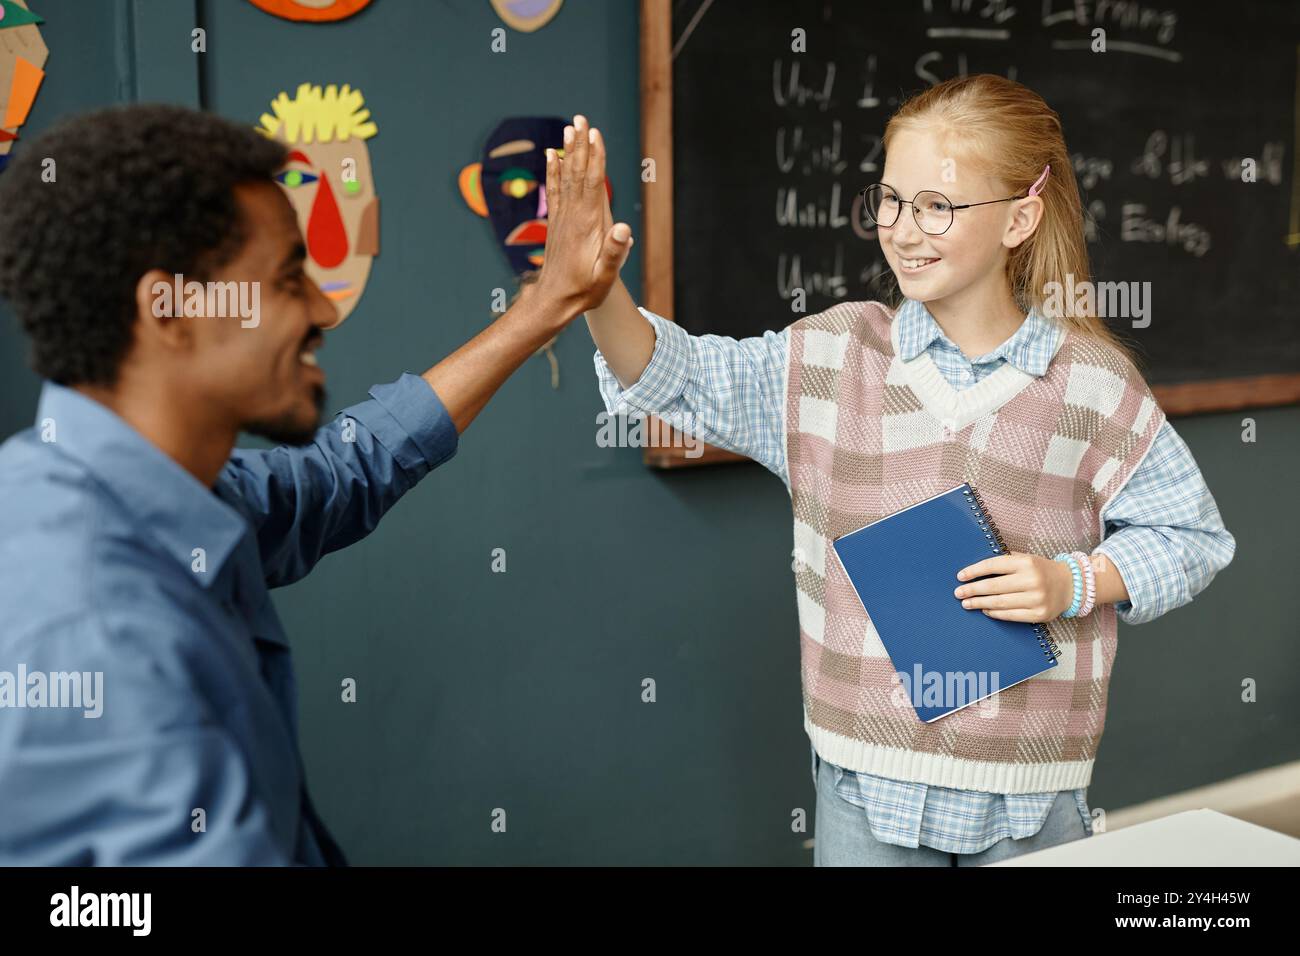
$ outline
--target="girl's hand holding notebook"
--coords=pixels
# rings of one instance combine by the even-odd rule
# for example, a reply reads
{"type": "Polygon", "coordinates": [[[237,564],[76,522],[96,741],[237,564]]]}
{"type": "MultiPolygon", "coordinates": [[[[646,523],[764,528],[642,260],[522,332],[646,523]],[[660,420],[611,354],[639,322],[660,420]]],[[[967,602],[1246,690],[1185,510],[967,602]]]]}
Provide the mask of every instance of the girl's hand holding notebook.
{"type": "Polygon", "coordinates": [[[1031,554],[1014,552],[981,560],[960,570],[957,579],[970,582],[959,586],[953,592],[965,608],[980,609],[989,616],[1004,620],[1037,623],[1055,619],[1073,604],[1073,576],[1069,566],[1063,562],[1031,554]],[[985,575],[993,576],[977,581],[970,580],[985,575]]]}
{"type": "MultiPolygon", "coordinates": [[[[1013,552],[980,561],[961,569],[957,574],[958,580],[969,582],[954,589],[955,597],[963,600],[963,607],[982,610],[986,615],[1004,620],[1040,623],[1055,619],[1071,606],[1073,599],[1073,578],[1070,567],[1064,562],[1036,555],[1013,552]],[[979,581],[971,580],[984,575],[996,575],[979,581]]],[[[1095,582],[1095,601],[1096,605],[1120,603],[1131,599],[1128,590],[1116,567],[1101,552],[1087,555],[1095,582]]]]}

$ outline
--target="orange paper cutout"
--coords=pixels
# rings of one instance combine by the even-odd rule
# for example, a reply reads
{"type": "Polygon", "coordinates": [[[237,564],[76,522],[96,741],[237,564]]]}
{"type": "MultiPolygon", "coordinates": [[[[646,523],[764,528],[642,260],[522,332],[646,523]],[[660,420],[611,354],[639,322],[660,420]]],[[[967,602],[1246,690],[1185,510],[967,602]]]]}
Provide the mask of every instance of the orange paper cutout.
{"type": "Polygon", "coordinates": [[[310,0],[303,2],[296,0],[249,0],[256,6],[265,12],[287,20],[311,22],[330,22],[348,18],[367,6],[372,0],[310,0]]]}
{"type": "Polygon", "coordinates": [[[16,60],[8,104],[2,125],[11,128],[24,125],[40,85],[45,75],[44,71],[19,55],[16,60]]]}

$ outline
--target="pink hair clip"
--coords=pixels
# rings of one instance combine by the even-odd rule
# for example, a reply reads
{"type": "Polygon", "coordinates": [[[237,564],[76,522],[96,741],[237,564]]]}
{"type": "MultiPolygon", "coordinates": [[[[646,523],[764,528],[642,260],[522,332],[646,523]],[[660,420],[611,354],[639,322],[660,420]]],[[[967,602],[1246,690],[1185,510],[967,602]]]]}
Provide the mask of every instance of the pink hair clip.
{"type": "Polygon", "coordinates": [[[1050,171],[1050,164],[1045,166],[1042,174],[1029,189],[1027,195],[1030,197],[1036,196],[1048,178],[1050,171]]]}

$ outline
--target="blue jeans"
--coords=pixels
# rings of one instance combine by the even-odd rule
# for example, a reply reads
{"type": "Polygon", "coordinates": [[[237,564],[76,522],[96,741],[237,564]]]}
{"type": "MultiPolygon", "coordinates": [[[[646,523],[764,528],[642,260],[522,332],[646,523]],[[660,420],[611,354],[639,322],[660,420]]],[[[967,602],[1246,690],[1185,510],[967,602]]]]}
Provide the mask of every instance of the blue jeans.
{"type": "Polygon", "coordinates": [[[978,866],[1071,841],[1088,835],[1077,805],[1069,791],[1058,795],[1041,830],[1032,836],[1017,840],[1007,836],[981,852],[970,854],[948,852],[925,846],[912,848],[881,842],[872,835],[865,811],[842,798],[836,791],[836,785],[845,771],[823,760],[813,751],[812,772],[817,795],[816,801],[813,866],[978,866]]]}

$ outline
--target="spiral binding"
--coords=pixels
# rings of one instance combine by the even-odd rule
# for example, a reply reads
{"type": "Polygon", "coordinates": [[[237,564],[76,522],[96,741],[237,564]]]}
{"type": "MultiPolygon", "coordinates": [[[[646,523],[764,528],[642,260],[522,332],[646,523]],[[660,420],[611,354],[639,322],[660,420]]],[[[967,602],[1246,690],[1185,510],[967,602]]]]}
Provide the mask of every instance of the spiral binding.
{"type": "MultiPolygon", "coordinates": [[[[992,520],[978,492],[967,483],[962,491],[971,509],[975,513],[979,525],[990,545],[998,554],[1009,553],[1005,542],[992,520]]],[[[1052,639],[1045,623],[1040,622],[1032,625],[1039,636],[1039,644],[1044,650],[1047,657],[1056,662],[1059,654],[1059,648],[1056,642],[1052,639]]]]}

